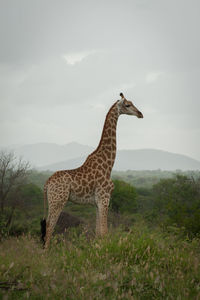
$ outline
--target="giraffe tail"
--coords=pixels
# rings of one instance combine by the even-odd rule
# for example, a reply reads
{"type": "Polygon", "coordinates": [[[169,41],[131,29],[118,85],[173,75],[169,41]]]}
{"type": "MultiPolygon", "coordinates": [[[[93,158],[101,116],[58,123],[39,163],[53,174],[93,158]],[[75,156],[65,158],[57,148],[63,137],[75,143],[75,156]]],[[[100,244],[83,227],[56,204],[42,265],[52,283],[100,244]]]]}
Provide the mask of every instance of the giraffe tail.
{"type": "Polygon", "coordinates": [[[41,223],[41,239],[44,245],[45,243],[46,229],[46,219],[42,219],[44,220],[41,220],[40,225],[41,223]]]}
{"type": "Polygon", "coordinates": [[[46,210],[47,194],[47,184],[45,184],[44,187],[44,214],[43,218],[40,223],[41,227],[41,239],[43,243],[45,243],[46,229],[46,217],[45,219],[46,214],[46,210]]]}

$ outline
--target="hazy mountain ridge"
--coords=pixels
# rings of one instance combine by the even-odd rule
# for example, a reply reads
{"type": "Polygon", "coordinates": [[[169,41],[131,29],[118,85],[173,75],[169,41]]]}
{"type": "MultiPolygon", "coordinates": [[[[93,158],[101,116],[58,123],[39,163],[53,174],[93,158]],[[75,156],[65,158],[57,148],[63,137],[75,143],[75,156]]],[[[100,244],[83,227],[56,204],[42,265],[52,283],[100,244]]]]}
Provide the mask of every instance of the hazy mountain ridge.
{"type": "MultiPolygon", "coordinates": [[[[13,147],[15,154],[22,157],[27,160],[35,167],[41,170],[51,170],[53,171],[65,169],[71,169],[79,167],[85,160],[90,153],[94,150],[92,147],[74,142],[68,144],[62,145],[47,143],[43,143],[13,147]]],[[[114,166],[114,170],[155,170],[159,169],[164,170],[200,170],[200,161],[194,159],[184,155],[155,149],[139,149],[135,150],[118,150],[114,166]]]]}
{"type": "MultiPolygon", "coordinates": [[[[159,169],[164,170],[178,170],[176,169],[185,170],[200,170],[200,162],[194,159],[187,156],[181,154],[173,153],[161,150],[151,149],[141,149],[137,150],[121,150],[117,151],[116,160],[113,169],[116,170],[155,170],[159,169]]],[[[42,165],[41,170],[45,170],[48,169],[54,171],[64,169],[71,169],[79,167],[83,163],[87,157],[87,155],[83,155],[85,156],[78,157],[64,161],[59,162],[54,164],[43,166],[42,165]]]]}
{"type": "Polygon", "coordinates": [[[185,170],[195,170],[200,169],[200,161],[194,159],[184,155],[155,149],[140,149],[138,150],[124,150],[118,151],[115,164],[113,169],[120,170],[126,170],[130,169],[137,170],[155,170],[159,169],[164,170],[178,170],[176,169],[185,170]]]}
{"type": "Polygon", "coordinates": [[[74,142],[62,145],[60,145],[52,143],[43,143],[31,144],[20,146],[16,146],[14,145],[6,148],[9,150],[13,150],[17,156],[21,156],[26,160],[30,162],[33,166],[37,168],[45,165],[49,165],[62,161],[71,159],[82,156],[83,155],[87,155],[94,150],[93,149],[93,148],[89,146],[80,144],[75,142],[74,142]]]}

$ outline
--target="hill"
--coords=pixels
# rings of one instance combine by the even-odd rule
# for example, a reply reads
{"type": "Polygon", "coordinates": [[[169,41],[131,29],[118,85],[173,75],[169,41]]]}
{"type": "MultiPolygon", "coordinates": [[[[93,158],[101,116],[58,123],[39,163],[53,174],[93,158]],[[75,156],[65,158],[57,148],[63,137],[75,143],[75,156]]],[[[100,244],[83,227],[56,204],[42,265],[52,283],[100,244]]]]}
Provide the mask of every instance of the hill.
{"type": "MultiPolygon", "coordinates": [[[[19,146],[13,146],[8,148],[8,150],[13,150],[17,156],[22,156],[26,160],[30,162],[32,166],[40,170],[49,170],[53,171],[63,169],[72,169],[80,166],[94,149],[88,145],[84,145],[74,142],[63,145],[61,145],[50,143],[42,143],[19,146]]],[[[171,170],[173,171],[178,169],[183,170],[200,170],[200,161],[194,159],[190,157],[181,154],[173,153],[161,150],[151,149],[140,149],[136,150],[119,150],[117,153],[114,169],[119,171],[132,170],[171,170]]]]}
{"type": "MultiPolygon", "coordinates": [[[[200,170],[200,162],[194,159],[184,155],[168,152],[162,150],[150,149],[142,149],[138,150],[118,150],[116,160],[114,166],[114,170],[122,171],[125,170],[159,170],[157,169],[166,170],[200,170]]],[[[64,169],[72,169],[80,166],[86,159],[87,155],[67,160],[64,160],[53,164],[45,165],[40,168],[42,170],[50,170],[54,171],[64,169]]]]}
{"type": "Polygon", "coordinates": [[[187,156],[181,154],[173,153],[161,150],[151,149],[140,149],[138,150],[122,150],[118,152],[116,160],[114,167],[115,170],[155,170],[159,169],[164,170],[200,170],[200,162],[194,159],[187,156]]]}
{"type": "Polygon", "coordinates": [[[62,145],[60,145],[52,143],[41,143],[31,144],[20,146],[12,146],[7,149],[9,150],[13,150],[17,156],[21,156],[26,160],[30,162],[35,168],[45,165],[53,164],[63,160],[67,160],[75,158],[84,155],[88,155],[91,151],[92,153],[93,148],[89,146],[80,144],[75,142],[74,142],[62,145]]]}

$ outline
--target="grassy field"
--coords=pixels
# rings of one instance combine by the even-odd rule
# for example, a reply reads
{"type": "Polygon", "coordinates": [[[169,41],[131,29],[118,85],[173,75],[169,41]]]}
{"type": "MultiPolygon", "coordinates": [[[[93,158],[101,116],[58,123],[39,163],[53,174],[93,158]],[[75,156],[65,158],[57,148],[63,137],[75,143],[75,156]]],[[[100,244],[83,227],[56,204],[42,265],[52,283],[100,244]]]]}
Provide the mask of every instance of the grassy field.
{"type": "Polygon", "coordinates": [[[45,252],[42,248],[38,237],[34,237],[27,235],[19,237],[12,237],[2,240],[0,246],[0,299],[81,299],[148,299],[200,299],[200,239],[184,240],[174,231],[167,233],[157,229],[149,229],[143,222],[136,222],[134,226],[127,232],[120,229],[111,229],[109,234],[104,238],[95,238],[93,234],[88,235],[88,230],[72,229],[64,236],[56,235],[52,241],[50,250],[45,252]]]}

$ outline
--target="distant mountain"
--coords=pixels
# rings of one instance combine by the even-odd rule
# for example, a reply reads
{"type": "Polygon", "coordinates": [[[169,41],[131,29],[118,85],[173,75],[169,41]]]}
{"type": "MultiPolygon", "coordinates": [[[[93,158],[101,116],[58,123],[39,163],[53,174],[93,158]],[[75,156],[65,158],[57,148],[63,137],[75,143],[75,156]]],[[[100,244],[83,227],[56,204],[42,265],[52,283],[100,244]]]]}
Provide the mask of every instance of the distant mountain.
{"type": "MultiPolygon", "coordinates": [[[[8,149],[13,149],[17,156],[22,156],[26,160],[30,162],[32,166],[42,170],[52,170],[52,171],[64,169],[72,169],[80,166],[85,160],[88,155],[94,150],[92,147],[74,142],[62,145],[50,143],[43,143],[20,146],[14,145],[8,149]]],[[[151,149],[142,149],[138,150],[118,150],[114,170],[154,170],[158,169],[165,170],[200,170],[200,162],[187,156],[159,150],[151,149]]]]}
{"type": "Polygon", "coordinates": [[[158,169],[165,170],[200,170],[200,161],[194,159],[184,155],[180,154],[173,153],[161,150],[151,149],[141,149],[137,150],[124,150],[118,151],[116,161],[114,168],[116,170],[126,170],[130,169],[135,170],[154,170],[158,169]]]}
{"type": "MultiPolygon", "coordinates": [[[[179,154],[153,149],[142,149],[138,150],[119,150],[117,153],[116,162],[115,160],[114,170],[158,170],[156,169],[167,170],[200,170],[200,162],[187,156],[179,154]]],[[[40,168],[42,170],[51,170],[53,171],[65,169],[72,169],[80,166],[86,159],[87,155],[79,157],[73,159],[61,161],[56,163],[47,165],[40,168]]]]}
{"type": "Polygon", "coordinates": [[[87,154],[86,156],[83,156],[68,160],[64,161],[61,161],[56,163],[43,166],[38,169],[40,170],[47,170],[54,171],[58,170],[73,169],[78,167],[82,165],[86,159],[87,158],[87,154]]]}
{"type": "Polygon", "coordinates": [[[87,155],[94,150],[93,149],[93,148],[89,146],[80,144],[75,142],[72,142],[72,143],[61,145],[50,143],[40,143],[20,146],[16,146],[14,145],[7,148],[9,150],[13,150],[17,156],[21,156],[26,160],[30,162],[34,167],[39,167],[45,165],[53,164],[63,160],[67,160],[82,156],[83,155],[87,155]]]}

